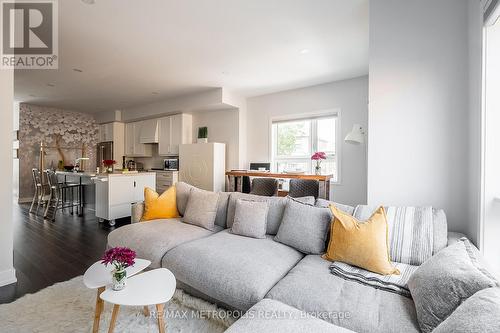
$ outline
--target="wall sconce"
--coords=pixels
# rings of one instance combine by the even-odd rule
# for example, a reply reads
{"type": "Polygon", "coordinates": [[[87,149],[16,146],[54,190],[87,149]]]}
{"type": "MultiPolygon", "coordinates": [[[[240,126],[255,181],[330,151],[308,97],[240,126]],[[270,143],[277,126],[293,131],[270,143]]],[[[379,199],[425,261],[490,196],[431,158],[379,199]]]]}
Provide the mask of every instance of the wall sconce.
{"type": "Polygon", "coordinates": [[[364,134],[365,134],[361,125],[359,124],[354,124],[351,131],[347,134],[344,140],[347,143],[358,145],[364,143],[364,134]]]}

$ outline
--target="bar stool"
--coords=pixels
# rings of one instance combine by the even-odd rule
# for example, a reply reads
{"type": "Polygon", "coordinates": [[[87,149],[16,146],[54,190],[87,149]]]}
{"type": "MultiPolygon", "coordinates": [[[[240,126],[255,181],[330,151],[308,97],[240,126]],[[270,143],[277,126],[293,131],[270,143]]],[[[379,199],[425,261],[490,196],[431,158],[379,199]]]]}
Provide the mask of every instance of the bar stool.
{"type": "Polygon", "coordinates": [[[79,189],[80,184],[67,184],[63,182],[59,182],[56,173],[52,170],[46,170],[45,173],[46,173],[50,189],[49,197],[46,208],[44,214],[44,218],[48,218],[53,221],[55,220],[56,213],[58,209],[71,208],[71,214],[73,214],[74,207],[79,205],[74,201],[74,197],[73,195],[74,189],[79,189]],[[70,202],[66,201],[67,195],[68,191],[70,195],[70,202]]]}
{"type": "Polygon", "coordinates": [[[46,187],[42,183],[42,179],[40,170],[33,168],[32,171],[32,176],[34,188],[34,194],[30,208],[29,212],[32,213],[35,204],[37,205],[36,212],[38,214],[39,207],[45,205],[49,199],[49,195],[45,192],[46,187]]]}

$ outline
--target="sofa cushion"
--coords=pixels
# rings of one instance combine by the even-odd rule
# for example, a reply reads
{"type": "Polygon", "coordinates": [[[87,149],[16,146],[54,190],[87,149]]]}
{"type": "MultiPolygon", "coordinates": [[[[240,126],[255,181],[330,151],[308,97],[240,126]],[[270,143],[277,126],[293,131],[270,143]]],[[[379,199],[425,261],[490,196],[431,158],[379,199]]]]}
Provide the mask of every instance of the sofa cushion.
{"type": "Polygon", "coordinates": [[[233,224],[231,228],[231,233],[238,235],[256,238],[265,238],[267,221],[268,203],[264,202],[250,201],[238,199],[236,205],[235,215],[233,224]]]}
{"type": "Polygon", "coordinates": [[[294,249],[272,240],[269,236],[264,239],[258,239],[240,236],[232,234],[227,229],[214,235],[178,246],[167,253],[162,260],[162,266],[172,271],[178,280],[207,295],[239,310],[246,310],[262,299],[269,290],[304,256],[294,249]]]}
{"type": "MultiPolygon", "coordinates": [[[[385,209],[387,214],[389,229],[389,235],[391,242],[391,260],[399,262],[408,263],[414,265],[419,265],[442,249],[446,247],[447,243],[447,223],[446,216],[443,210],[429,207],[430,214],[419,216],[418,215],[426,211],[427,207],[404,207],[386,206],[385,209]],[[431,235],[425,238],[424,234],[431,235]],[[406,225],[402,229],[402,223],[406,225]],[[426,255],[422,256],[425,251],[426,255]],[[411,228],[408,224],[411,223],[411,228]]],[[[358,205],[355,210],[353,216],[360,220],[366,220],[379,206],[358,205]]]]}
{"type": "Polygon", "coordinates": [[[335,206],[336,208],[341,210],[353,216],[355,207],[354,207],[332,201],[325,200],[327,199],[318,198],[317,200],[316,198],[315,206],[324,208],[328,208],[331,205],[335,206]]]}
{"type": "MultiPolygon", "coordinates": [[[[180,219],[165,219],[151,221],[147,223],[137,223],[123,226],[112,231],[108,236],[108,246],[113,247],[128,247],[136,251],[138,258],[147,259],[151,261],[151,268],[157,268],[161,267],[161,259],[167,251],[180,244],[193,240],[211,235],[211,231],[192,225],[181,222],[180,219]]],[[[217,230],[222,230],[219,226],[217,230]]]]}
{"type": "Polygon", "coordinates": [[[182,218],[183,222],[199,226],[212,231],[214,230],[219,194],[214,192],[205,191],[191,190],[184,216],[182,218]]]}
{"type": "Polygon", "coordinates": [[[274,300],[268,299],[264,299],[255,305],[245,314],[225,331],[225,333],[252,333],[256,332],[265,333],[315,333],[319,332],[330,333],[347,333],[353,331],[337,326],[333,325],[327,322],[290,306],[274,300]]]}
{"type": "MultiPolygon", "coordinates": [[[[176,186],[176,194],[177,208],[182,217],[185,213],[189,196],[191,190],[195,190],[209,192],[195,187],[186,183],[182,182],[178,182],[175,186],[176,186]]],[[[217,212],[215,221],[215,225],[217,225],[223,228],[226,228],[227,210],[228,203],[230,192],[219,192],[219,196],[217,212]]]]}
{"type": "Polygon", "coordinates": [[[448,242],[448,233],[447,220],[445,212],[441,209],[437,209],[433,208],[433,254],[435,254],[439,251],[446,247],[448,242]]]}
{"type": "Polygon", "coordinates": [[[300,261],[266,296],[310,313],[321,313],[326,314],[324,319],[336,325],[358,332],[419,332],[415,309],[413,301],[409,298],[396,294],[360,284],[356,282],[345,280],[330,273],[329,267],[331,263],[317,255],[309,255],[300,261]]]}
{"type": "MultiPolygon", "coordinates": [[[[253,201],[263,201],[268,202],[269,206],[267,220],[267,234],[271,235],[275,235],[278,231],[282,218],[287,200],[290,200],[286,197],[268,197],[236,192],[230,194],[227,211],[227,227],[231,228],[234,219],[236,203],[238,199],[253,201]]],[[[314,204],[314,197],[295,198],[293,199],[303,202],[314,204]]]]}
{"type": "Polygon", "coordinates": [[[415,303],[419,324],[423,332],[430,332],[444,320],[465,300],[477,292],[483,289],[496,286],[496,282],[480,263],[469,241],[465,238],[442,250],[419,267],[409,280],[408,285],[415,303]]]}
{"type": "Polygon", "coordinates": [[[330,209],[326,208],[322,208],[289,199],[286,204],[284,214],[275,239],[277,241],[290,246],[306,254],[321,254],[325,252],[327,235],[332,217],[330,209]]]}
{"type": "MultiPolygon", "coordinates": [[[[434,216],[432,207],[390,206],[384,207],[387,218],[390,247],[390,257],[392,261],[408,264],[416,266],[420,265],[433,255],[434,233],[434,216]]],[[[359,220],[365,220],[371,216],[378,207],[363,205],[357,205],[353,216],[359,220]]]]}
{"type": "Polygon", "coordinates": [[[190,192],[193,189],[197,189],[197,188],[189,184],[183,182],[179,182],[175,184],[176,188],[176,196],[177,208],[182,217],[185,213],[190,192]]]}
{"type": "Polygon", "coordinates": [[[500,332],[500,288],[487,288],[476,293],[465,301],[445,320],[432,332],[435,333],[466,333],[471,332],[492,333],[496,333],[500,332]]]}

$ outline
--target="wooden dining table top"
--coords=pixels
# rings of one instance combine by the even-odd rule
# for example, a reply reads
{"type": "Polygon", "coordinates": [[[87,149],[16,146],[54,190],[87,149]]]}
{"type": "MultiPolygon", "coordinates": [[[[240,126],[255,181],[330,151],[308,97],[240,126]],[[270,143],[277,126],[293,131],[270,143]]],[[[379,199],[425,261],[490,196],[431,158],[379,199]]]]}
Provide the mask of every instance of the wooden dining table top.
{"type": "Polygon", "coordinates": [[[328,181],[332,179],[333,175],[324,175],[291,173],[274,173],[262,171],[238,171],[232,170],[234,171],[226,171],[226,176],[243,177],[243,176],[254,177],[282,178],[299,179],[303,179],[323,181],[328,181]]]}

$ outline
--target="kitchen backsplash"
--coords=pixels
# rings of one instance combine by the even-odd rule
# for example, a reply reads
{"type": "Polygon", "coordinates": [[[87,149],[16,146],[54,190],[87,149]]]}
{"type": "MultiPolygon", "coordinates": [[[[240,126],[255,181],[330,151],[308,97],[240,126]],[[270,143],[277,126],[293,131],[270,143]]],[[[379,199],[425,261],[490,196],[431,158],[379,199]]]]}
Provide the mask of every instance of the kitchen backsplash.
{"type": "Polygon", "coordinates": [[[33,191],[31,168],[39,168],[40,142],[51,148],[46,149],[45,162],[45,168],[57,168],[59,160],[64,160],[65,166],[74,164],[76,158],[82,157],[82,153],[90,160],[83,162],[86,170],[95,170],[96,164],[96,145],[98,141],[98,126],[92,116],[88,114],[28,104],[20,104],[19,153],[19,200],[31,199],[33,191]]]}
{"type": "MultiPolygon", "coordinates": [[[[142,163],[145,170],[149,170],[155,168],[163,168],[163,163],[164,159],[170,158],[167,156],[159,156],[158,153],[158,146],[157,144],[153,144],[152,153],[152,157],[140,157],[132,158],[137,162],[138,162],[142,163]]],[[[179,156],[177,156],[172,156],[172,158],[175,158],[179,156]]]]}

